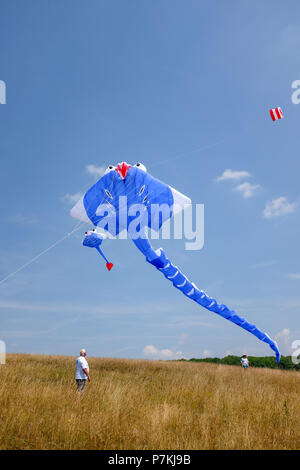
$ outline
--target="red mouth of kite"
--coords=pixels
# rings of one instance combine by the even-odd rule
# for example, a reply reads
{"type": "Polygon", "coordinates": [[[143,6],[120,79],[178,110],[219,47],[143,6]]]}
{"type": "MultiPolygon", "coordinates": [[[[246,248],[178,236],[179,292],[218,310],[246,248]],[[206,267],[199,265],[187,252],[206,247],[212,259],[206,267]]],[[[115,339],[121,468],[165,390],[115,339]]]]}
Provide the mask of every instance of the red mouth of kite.
{"type": "Polygon", "coordinates": [[[120,162],[116,168],[116,170],[118,173],[122,178],[123,180],[126,177],[130,168],[130,164],[129,166],[126,162],[122,162],[121,164],[120,162]]]}

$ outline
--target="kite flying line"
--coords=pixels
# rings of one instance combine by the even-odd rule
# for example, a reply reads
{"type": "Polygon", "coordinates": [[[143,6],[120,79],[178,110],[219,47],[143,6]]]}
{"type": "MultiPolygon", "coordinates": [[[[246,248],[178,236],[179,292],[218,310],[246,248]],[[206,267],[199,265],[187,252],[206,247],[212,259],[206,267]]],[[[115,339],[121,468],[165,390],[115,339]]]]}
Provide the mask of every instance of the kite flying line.
{"type": "MultiPolygon", "coordinates": [[[[84,223],[82,221],[78,224],[76,224],[75,228],[70,232],[69,232],[64,236],[36,255],[16,270],[12,272],[0,280],[0,285],[23,270],[24,269],[33,263],[42,256],[55,247],[68,238],[74,233],[81,228],[84,223]]],[[[170,158],[166,160],[160,161],[150,166],[153,167],[171,161],[175,159],[182,158],[193,154],[199,152],[203,151],[218,145],[224,142],[224,140],[213,144],[209,144],[205,146],[198,148],[186,153],[182,153],[170,158]]],[[[104,196],[101,202],[102,203],[105,197],[104,196]]],[[[114,183],[112,180],[112,185],[114,183]]]]}

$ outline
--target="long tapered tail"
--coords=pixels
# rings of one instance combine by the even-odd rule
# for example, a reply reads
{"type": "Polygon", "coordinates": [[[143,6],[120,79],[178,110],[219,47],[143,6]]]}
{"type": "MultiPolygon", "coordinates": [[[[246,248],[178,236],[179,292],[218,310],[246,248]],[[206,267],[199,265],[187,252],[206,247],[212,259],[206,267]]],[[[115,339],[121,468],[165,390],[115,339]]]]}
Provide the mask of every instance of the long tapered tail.
{"type": "Polygon", "coordinates": [[[161,248],[156,251],[153,250],[148,240],[138,241],[133,241],[139,249],[144,253],[148,262],[156,267],[159,271],[163,273],[165,277],[173,283],[173,285],[185,295],[210,311],[211,311],[234,323],[252,334],[262,341],[268,344],[275,353],[277,363],[280,363],[280,354],[277,343],[270,338],[267,334],[263,332],[255,325],[251,324],[244,319],[238,316],[234,310],[230,310],[225,304],[218,304],[216,300],[208,296],[193,283],[189,281],[187,277],[175,266],[171,262],[166,256],[164,252],[161,248]]]}

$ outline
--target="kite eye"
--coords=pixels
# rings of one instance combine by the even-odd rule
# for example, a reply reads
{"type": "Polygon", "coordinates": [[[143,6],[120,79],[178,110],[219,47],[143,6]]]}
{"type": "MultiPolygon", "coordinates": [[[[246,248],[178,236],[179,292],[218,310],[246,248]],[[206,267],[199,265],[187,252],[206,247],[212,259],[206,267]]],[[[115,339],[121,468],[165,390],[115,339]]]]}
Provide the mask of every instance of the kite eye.
{"type": "Polygon", "coordinates": [[[104,174],[106,174],[114,170],[116,167],[112,165],[109,165],[106,169],[104,174]]]}
{"type": "Polygon", "coordinates": [[[134,167],[136,167],[140,169],[145,172],[147,171],[147,168],[141,163],[139,162],[135,164],[134,167]]]}

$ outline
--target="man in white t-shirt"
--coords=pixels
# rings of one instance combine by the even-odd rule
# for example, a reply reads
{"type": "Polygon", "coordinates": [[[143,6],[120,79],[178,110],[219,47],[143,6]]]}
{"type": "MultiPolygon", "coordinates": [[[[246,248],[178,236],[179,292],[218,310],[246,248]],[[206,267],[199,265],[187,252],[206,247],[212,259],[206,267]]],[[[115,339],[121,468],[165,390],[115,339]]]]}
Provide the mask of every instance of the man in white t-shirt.
{"type": "Polygon", "coordinates": [[[248,369],[249,365],[249,362],[246,354],[244,354],[241,359],[241,365],[244,369],[248,369]]]}
{"type": "Polygon", "coordinates": [[[80,394],[81,393],[83,392],[86,386],[87,381],[89,381],[90,383],[89,367],[88,363],[86,359],[86,354],[87,354],[85,349],[81,349],[80,352],[80,356],[77,358],[76,363],[76,370],[75,377],[77,385],[77,390],[80,394]]]}

